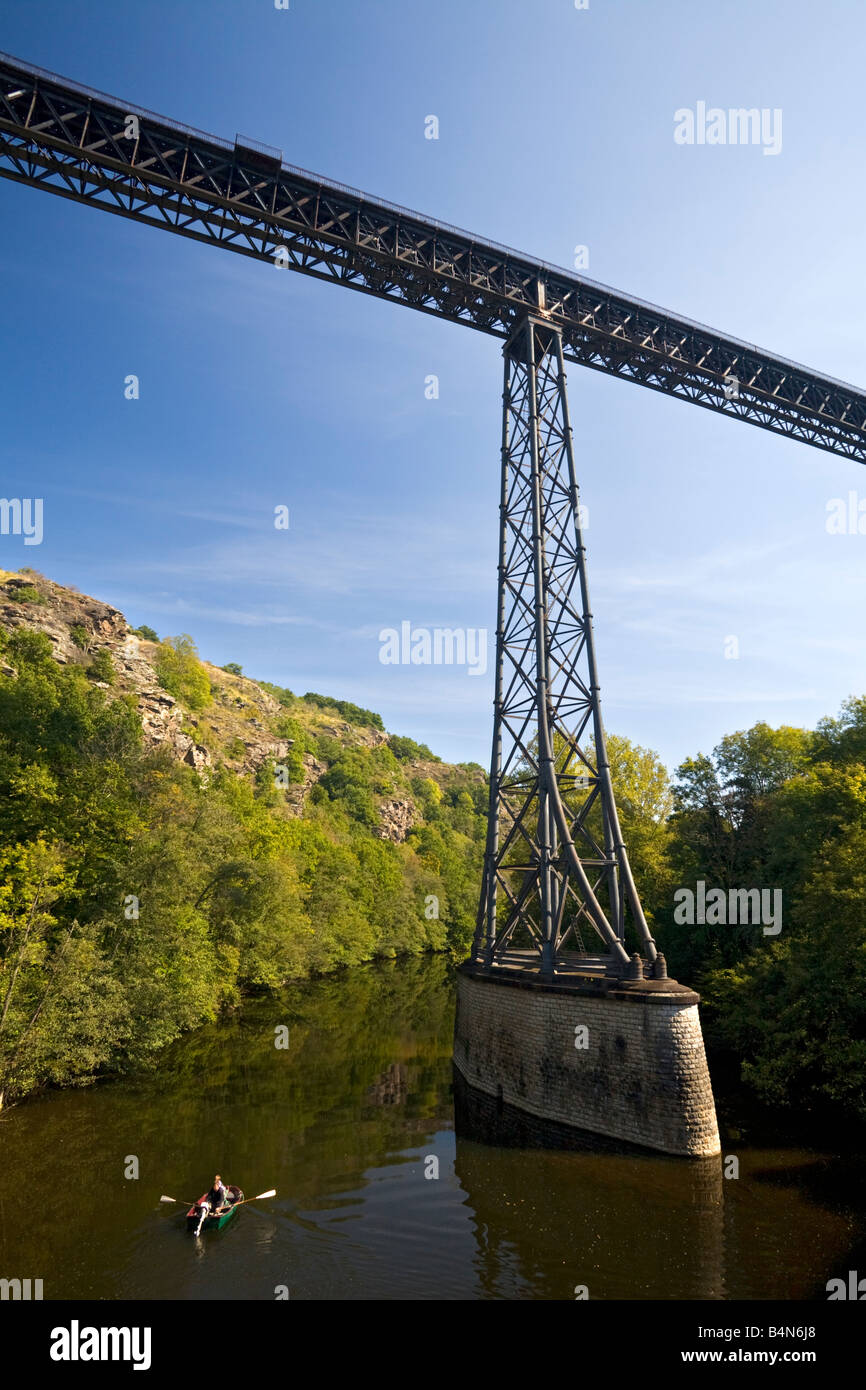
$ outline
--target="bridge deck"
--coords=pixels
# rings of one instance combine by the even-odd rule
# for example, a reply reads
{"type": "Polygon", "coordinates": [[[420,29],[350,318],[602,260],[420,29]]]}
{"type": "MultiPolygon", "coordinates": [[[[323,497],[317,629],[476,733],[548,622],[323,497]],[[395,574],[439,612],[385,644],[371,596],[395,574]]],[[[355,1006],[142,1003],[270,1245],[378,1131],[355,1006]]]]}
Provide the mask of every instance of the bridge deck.
{"type": "Polygon", "coordinates": [[[400,303],[504,339],[529,312],[543,314],[560,329],[567,359],[866,463],[866,392],[577,274],[281,161],[280,152],[243,137],[231,143],[0,53],[0,176],[173,232],[400,303]]]}

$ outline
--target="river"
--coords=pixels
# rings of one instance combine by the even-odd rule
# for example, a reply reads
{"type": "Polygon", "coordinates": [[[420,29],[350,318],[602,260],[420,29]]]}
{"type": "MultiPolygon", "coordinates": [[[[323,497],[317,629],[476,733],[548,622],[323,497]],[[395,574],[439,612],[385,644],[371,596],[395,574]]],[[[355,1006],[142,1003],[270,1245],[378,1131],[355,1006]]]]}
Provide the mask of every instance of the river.
{"type": "Polygon", "coordinates": [[[739,1160],[739,1178],[722,1178],[722,1165],[631,1154],[515,1149],[455,1136],[450,1057],[454,1002],[454,973],[443,958],[390,962],[293,987],[278,998],[249,1002],[238,1014],[177,1041],[154,1073],[44,1095],[5,1113],[0,1122],[0,1277],[42,1278],[45,1299],[574,1299],[583,1288],[591,1299],[712,1299],[825,1298],[824,1285],[866,1235],[863,1160],[832,1151],[726,1137],[723,1148],[739,1160]],[[208,1186],[215,1171],[252,1194],[276,1186],[277,1198],[244,1208],[224,1230],[195,1237],[184,1230],[183,1207],[159,1203],[161,1193],[192,1201],[208,1186]]]}

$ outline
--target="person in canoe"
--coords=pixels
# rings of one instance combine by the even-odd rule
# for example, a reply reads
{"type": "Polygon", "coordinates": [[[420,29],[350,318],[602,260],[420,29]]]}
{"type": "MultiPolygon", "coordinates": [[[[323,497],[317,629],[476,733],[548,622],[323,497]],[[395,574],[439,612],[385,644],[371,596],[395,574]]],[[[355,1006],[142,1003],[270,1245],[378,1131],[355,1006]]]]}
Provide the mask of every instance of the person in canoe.
{"type": "Polygon", "coordinates": [[[226,1186],[218,1173],[214,1179],[213,1187],[207,1192],[205,1200],[210,1209],[211,1215],[219,1215],[225,1212],[231,1204],[227,1199],[229,1194],[226,1186]]]}

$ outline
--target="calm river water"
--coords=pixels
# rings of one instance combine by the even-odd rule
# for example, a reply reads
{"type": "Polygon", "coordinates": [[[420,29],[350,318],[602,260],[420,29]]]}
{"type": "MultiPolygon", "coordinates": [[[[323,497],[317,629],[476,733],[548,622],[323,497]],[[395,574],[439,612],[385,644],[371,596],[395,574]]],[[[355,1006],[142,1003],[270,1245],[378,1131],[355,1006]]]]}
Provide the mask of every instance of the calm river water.
{"type": "Polygon", "coordinates": [[[43,1278],[45,1299],[273,1299],[279,1285],[294,1299],[573,1299],[580,1284],[596,1299],[823,1298],[830,1273],[845,1269],[866,1232],[863,1160],[818,1150],[753,1146],[728,1130],[724,1151],[739,1155],[740,1179],[723,1181],[720,1166],[633,1155],[512,1149],[455,1136],[450,1057],[454,1002],[453,974],[444,960],[427,959],[372,967],[298,987],[179,1041],[152,1075],[47,1095],[7,1113],[0,1124],[0,1277],[43,1278]],[[163,1193],[190,1201],[200,1196],[216,1170],[251,1194],[276,1186],[277,1199],[242,1209],[226,1229],[196,1238],[186,1232],[181,1208],[159,1204],[163,1193]],[[275,1048],[277,1026],[289,1028],[289,1048],[275,1048]],[[138,1158],[139,1179],[124,1177],[130,1155],[138,1158]]]}

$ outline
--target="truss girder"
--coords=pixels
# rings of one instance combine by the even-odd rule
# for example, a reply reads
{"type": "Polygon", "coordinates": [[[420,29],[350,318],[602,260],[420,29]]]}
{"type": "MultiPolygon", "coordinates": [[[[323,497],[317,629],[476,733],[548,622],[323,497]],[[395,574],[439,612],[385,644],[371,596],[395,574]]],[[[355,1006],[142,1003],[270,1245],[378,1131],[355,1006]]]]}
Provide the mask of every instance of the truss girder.
{"type": "Polygon", "coordinates": [[[866,393],[578,276],[286,164],[158,116],[0,54],[0,176],[183,235],[370,293],[507,339],[528,312],[540,313],[560,331],[565,358],[859,461],[866,461],[866,393]],[[135,136],[129,136],[131,115],[138,119],[135,136]]]}

